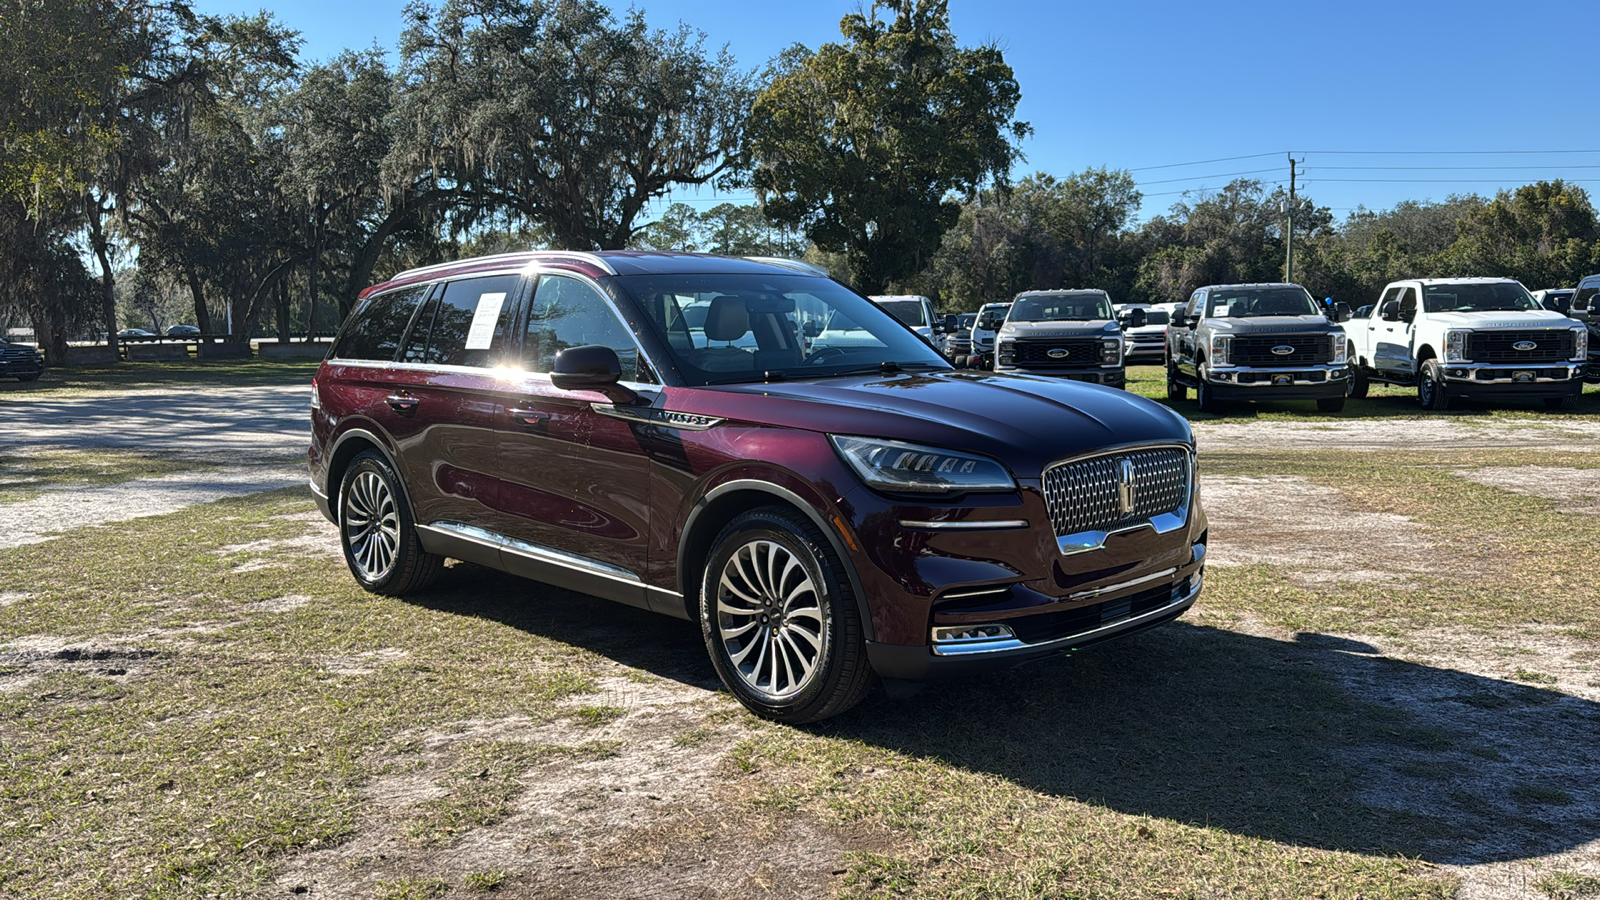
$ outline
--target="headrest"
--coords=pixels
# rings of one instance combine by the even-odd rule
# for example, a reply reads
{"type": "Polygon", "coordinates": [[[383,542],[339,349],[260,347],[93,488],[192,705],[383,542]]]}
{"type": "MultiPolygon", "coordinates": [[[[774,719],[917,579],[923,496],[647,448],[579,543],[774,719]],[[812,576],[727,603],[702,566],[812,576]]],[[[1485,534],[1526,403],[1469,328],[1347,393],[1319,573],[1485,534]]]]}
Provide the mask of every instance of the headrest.
{"type": "Polygon", "coordinates": [[[750,331],[750,318],[744,297],[718,296],[711,301],[704,328],[707,339],[717,341],[732,341],[742,337],[750,331]]]}

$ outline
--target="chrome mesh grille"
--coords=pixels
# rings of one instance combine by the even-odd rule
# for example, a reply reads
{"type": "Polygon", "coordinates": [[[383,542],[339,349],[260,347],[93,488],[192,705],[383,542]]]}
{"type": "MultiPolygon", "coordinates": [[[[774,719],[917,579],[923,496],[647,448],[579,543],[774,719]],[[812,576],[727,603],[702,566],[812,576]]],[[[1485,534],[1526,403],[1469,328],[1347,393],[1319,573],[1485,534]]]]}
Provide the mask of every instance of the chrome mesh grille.
{"type": "Polygon", "coordinates": [[[1173,512],[1185,506],[1189,495],[1192,465],[1190,452],[1182,448],[1163,447],[1130,450],[1087,459],[1062,463],[1046,469],[1043,475],[1043,488],[1048,511],[1057,537],[1092,531],[1113,531],[1137,525],[1155,516],[1173,512]],[[1122,501],[1122,460],[1130,461],[1133,470],[1132,511],[1124,513],[1122,501]]]}

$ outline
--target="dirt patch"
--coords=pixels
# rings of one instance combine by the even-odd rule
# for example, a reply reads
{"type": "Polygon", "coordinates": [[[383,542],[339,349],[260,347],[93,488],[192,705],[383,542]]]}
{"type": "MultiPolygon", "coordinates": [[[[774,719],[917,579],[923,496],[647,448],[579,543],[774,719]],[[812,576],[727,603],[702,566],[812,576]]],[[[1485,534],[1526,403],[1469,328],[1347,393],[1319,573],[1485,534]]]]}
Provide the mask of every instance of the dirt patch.
{"type": "Polygon", "coordinates": [[[0,505],[0,549],[44,542],[59,534],[77,528],[110,524],[174,512],[193,504],[300,485],[306,480],[303,473],[274,468],[262,469],[243,469],[230,472],[193,472],[99,487],[89,490],[46,490],[41,496],[16,503],[0,505]]]}
{"type": "Polygon", "coordinates": [[[321,661],[321,665],[332,674],[350,677],[368,676],[374,674],[380,666],[400,660],[409,655],[407,651],[397,648],[380,648],[351,656],[327,657],[321,661]]]}
{"type": "Polygon", "coordinates": [[[1201,492],[1211,527],[1210,566],[1269,564],[1286,566],[1290,578],[1307,586],[1337,582],[1372,582],[1399,586],[1406,583],[1410,574],[1439,573],[1442,566],[1459,573],[1459,560],[1449,559],[1427,536],[1425,529],[1406,516],[1355,509],[1338,488],[1317,484],[1297,476],[1203,476],[1201,492]],[[1374,557],[1369,548],[1377,545],[1387,548],[1381,559],[1374,557]]]}
{"type": "Polygon", "coordinates": [[[801,819],[751,831],[740,828],[738,806],[726,794],[725,754],[755,725],[721,692],[665,679],[632,680],[619,674],[600,678],[600,690],[563,702],[550,722],[521,718],[460,723],[447,731],[398,737],[396,745],[406,748],[385,764],[392,773],[374,780],[367,791],[370,813],[357,835],[341,846],[303,854],[291,861],[276,882],[279,888],[315,897],[369,897],[378,886],[407,879],[437,879],[456,886],[481,873],[498,873],[506,890],[518,895],[585,897],[813,896],[824,891],[832,873],[843,869],[843,851],[835,838],[801,819]],[[504,819],[464,831],[442,846],[431,846],[403,830],[425,805],[449,804],[452,791],[447,774],[472,747],[521,745],[542,751],[515,779],[515,798],[504,819]]]}
{"type": "Polygon", "coordinates": [[[1554,500],[1561,511],[1589,515],[1600,515],[1600,469],[1582,469],[1531,465],[1515,467],[1491,467],[1459,471],[1460,476],[1476,483],[1517,493],[1554,500]]]}
{"type": "Polygon", "coordinates": [[[1549,450],[1591,451],[1600,441],[1600,422],[1589,418],[1562,418],[1558,420],[1495,420],[1446,416],[1408,419],[1366,419],[1343,421],[1225,421],[1197,422],[1192,425],[1200,451],[1255,450],[1270,448],[1325,449],[1332,447],[1354,449],[1502,449],[1509,446],[1523,446],[1549,450]]]}
{"type": "Polygon", "coordinates": [[[302,595],[286,595],[279,597],[245,603],[242,608],[254,613],[282,614],[294,611],[312,602],[312,598],[302,595]]]}
{"type": "Polygon", "coordinates": [[[0,592],[0,609],[2,609],[16,603],[32,598],[34,595],[27,592],[20,592],[12,591],[10,592],[0,592]]]}
{"type": "Polygon", "coordinates": [[[21,637],[0,646],[0,692],[12,692],[24,689],[39,677],[62,672],[120,680],[139,677],[151,671],[159,654],[155,649],[110,643],[73,641],[49,636],[34,635],[21,637]]]}

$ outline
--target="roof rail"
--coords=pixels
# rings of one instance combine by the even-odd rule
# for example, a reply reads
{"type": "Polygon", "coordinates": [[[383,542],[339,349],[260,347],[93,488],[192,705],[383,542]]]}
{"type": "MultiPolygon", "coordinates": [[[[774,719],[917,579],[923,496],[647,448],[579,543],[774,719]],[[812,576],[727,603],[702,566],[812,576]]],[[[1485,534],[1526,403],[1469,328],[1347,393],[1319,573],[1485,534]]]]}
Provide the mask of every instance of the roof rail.
{"type": "Polygon", "coordinates": [[[580,260],[595,266],[612,275],[617,274],[614,268],[602,257],[594,253],[579,251],[520,251],[476,257],[469,257],[406,270],[391,276],[390,281],[445,270],[467,264],[476,264],[499,261],[527,263],[543,259],[562,258],[580,260]]]}
{"type": "Polygon", "coordinates": [[[776,266],[807,274],[812,274],[832,278],[831,273],[819,266],[804,261],[778,257],[754,256],[747,256],[747,260],[776,266]]]}

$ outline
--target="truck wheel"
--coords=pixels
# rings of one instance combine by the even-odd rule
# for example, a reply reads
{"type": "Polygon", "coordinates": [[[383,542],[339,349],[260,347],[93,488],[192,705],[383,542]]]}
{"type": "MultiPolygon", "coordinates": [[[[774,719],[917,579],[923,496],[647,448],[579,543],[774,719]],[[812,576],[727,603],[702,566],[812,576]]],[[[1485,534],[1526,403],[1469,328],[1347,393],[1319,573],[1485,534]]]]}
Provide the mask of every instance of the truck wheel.
{"type": "Polygon", "coordinates": [[[1169,401],[1181,401],[1187,399],[1187,387],[1178,381],[1176,367],[1169,363],[1166,368],[1167,372],[1167,397],[1169,401]]]}
{"type": "Polygon", "coordinates": [[[1439,364],[1436,359],[1429,359],[1424,362],[1418,378],[1418,397],[1420,405],[1427,411],[1442,411],[1448,409],[1449,402],[1439,364]]]}
{"type": "Polygon", "coordinates": [[[1576,395],[1570,395],[1558,397],[1548,397],[1544,398],[1544,405],[1549,409],[1568,410],[1575,407],[1577,398],[1576,395]]]}
{"type": "Polygon", "coordinates": [[[1216,398],[1208,380],[1208,367],[1202,366],[1197,370],[1196,387],[1196,399],[1198,407],[1201,412],[1212,414],[1221,414],[1221,404],[1216,398]]]}
{"type": "Polygon", "coordinates": [[[1335,397],[1333,398],[1320,398],[1316,401],[1318,410],[1327,413],[1336,413],[1342,411],[1346,402],[1344,397],[1335,397]]]}
{"type": "Polygon", "coordinates": [[[1363,399],[1367,397],[1370,385],[1365,371],[1358,365],[1353,365],[1346,386],[1346,397],[1350,399],[1363,399]]]}

